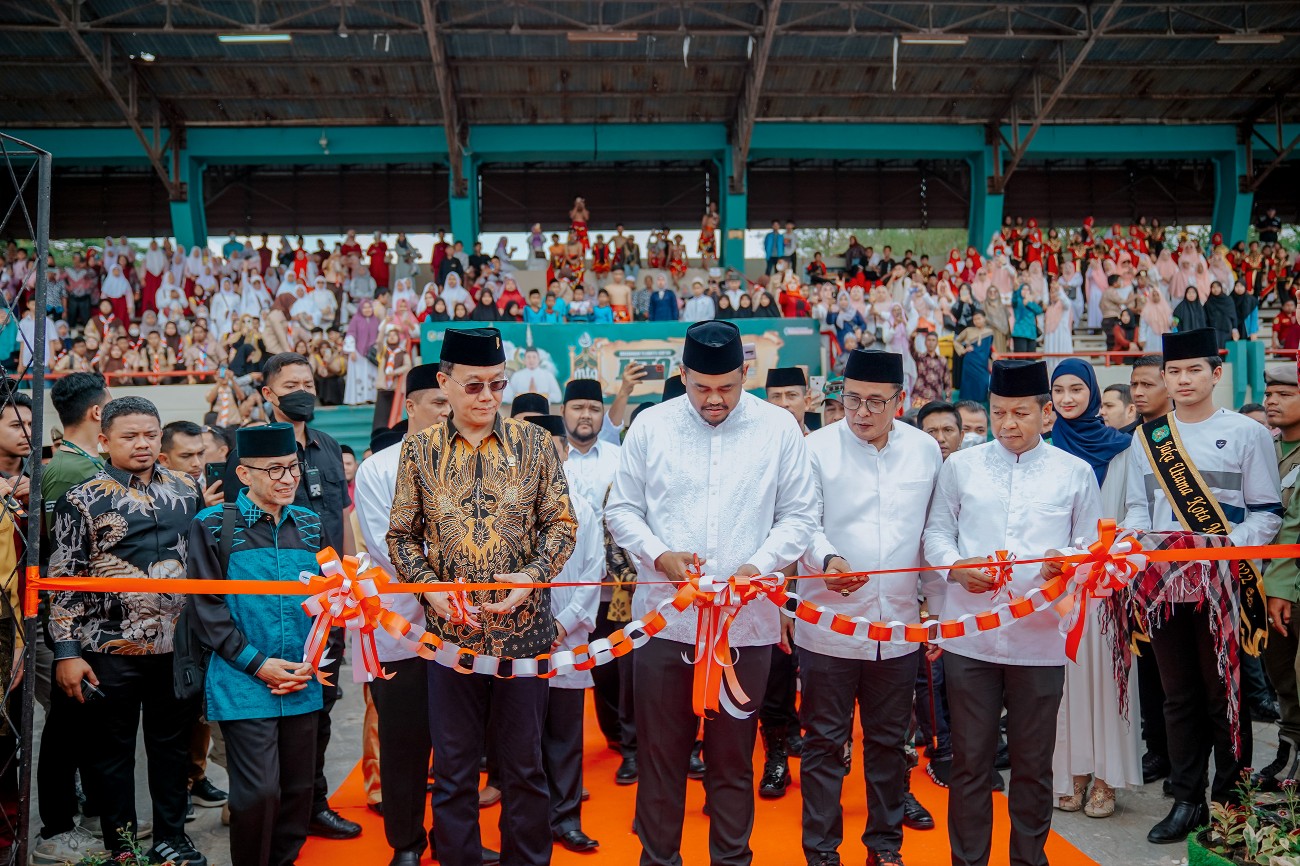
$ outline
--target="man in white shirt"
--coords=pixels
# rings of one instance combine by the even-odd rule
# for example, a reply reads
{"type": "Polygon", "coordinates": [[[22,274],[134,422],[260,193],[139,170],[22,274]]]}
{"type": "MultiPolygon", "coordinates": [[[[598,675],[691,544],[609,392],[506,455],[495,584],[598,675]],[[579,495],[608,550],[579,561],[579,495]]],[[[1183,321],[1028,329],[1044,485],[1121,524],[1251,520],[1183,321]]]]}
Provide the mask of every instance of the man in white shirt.
{"type": "MultiPolygon", "coordinates": [[[[677,592],[672,583],[683,583],[695,554],[717,578],[772,573],[799,559],[816,529],[815,493],[804,441],[790,414],[743,391],[746,368],[739,330],[728,321],[694,323],[687,331],[682,358],[686,395],[645,410],[629,429],[605,515],[612,536],[635,562],[640,583],[633,598],[633,616],[645,616],[677,592]]],[[[687,611],[633,654],[636,684],[635,704],[642,771],[638,787],[635,827],[643,846],[641,866],[679,865],[688,765],[699,722],[692,709],[693,666],[682,658],[693,656],[697,616],[687,611]]],[[[757,717],[737,718],[723,711],[703,723],[708,760],[704,780],[710,806],[710,859],[713,864],[748,864],[754,812],[752,757],[757,726],[757,717]]],[[[774,643],[779,642],[780,614],[772,603],[760,599],[741,608],[729,628],[735,676],[751,703],[740,709],[752,712],[765,687],[774,643]]]]}
{"type": "Polygon", "coordinates": [[[693,322],[711,320],[715,315],[715,306],[712,298],[704,294],[704,284],[701,279],[697,278],[692,281],[691,289],[692,295],[685,303],[681,317],[681,321],[693,322]]]}
{"type": "MultiPolygon", "coordinates": [[[[613,667],[616,662],[608,662],[590,671],[569,668],[549,679],[549,693],[542,738],[542,751],[550,799],[550,826],[554,840],[568,850],[577,853],[594,852],[600,845],[581,828],[583,729],[585,690],[593,685],[593,671],[613,667]]],[[[593,639],[598,613],[605,556],[603,523],[582,495],[569,497],[578,523],[575,550],[555,579],[557,583],[583,585],[555,586],[550,592],[552,610],[558,632],[551,653],[571,650],[593,639]]],[[[540,415],[527,419],[551,433],[567,474],[571,450],[566,437],[566,423],[560,416],[540,415]]]]}
{"type": "MultiPolygon", "coordinates": [[[[1134,432],[1134,446],[1129,450],[1125,527],[1141,531],[1226,535],[1233,546],[1271,544],[1281,524],[1282,506],[1275,448],[1267,428],[1246,417],[1214,406],[1213,389],[1224,373],[1213,329],[1163,334],[1163,382],[1176,407],[1172,413],[1147,420],[1134,432]],[[1160,457],[1161,473],[1154,469],[1148,447],[1160,457]],[[1175,478],[1165,475],[1172,467],[1180,470],[1175,478]]],[[[1171,569],[1162,575],[1153,600],[1137,596],[1138,611],[1152,621],[1151,644],[1165,691],[1164,709],[1170,765],[1169,781],[1175,803],[1168,816],[1151,829],[1147,839],[1154,843],[1177,843],[1209,819],[1205,799],[1209,754],[1215,753],[1215,773],[1209,793],[1215,802],[1233,802],[1242,769],[1251,762],[1252,742],[1248,705],[1240,700],[1239,653],[1248,651],[1266,623],[1263,617],[1252,617],[1252,599],[1263,605],[1262,585],[1252,563],[1242,562],[1235,573],[1221,568],[1171,569]],[[1238,635],[1238,616],[1252,623],[1244,645],[1238,635]]]]}
{"type": "MultiPolygon", "coordinates": [[[[1043,362],[996,361],[991,374],[990,397],[993,441],[953,453],[943,465],[923,536],[927,563],[958,565],[948,572],[941,617],[948,620],[985,611],[1008,598],[1021,597],[1060,568],[1032,565],[1011,566],[1006,589],[995,596],[996,584],[984,567],[993,551],[1006,550],[1028,559],[1071,545],[1076,538],[1094,539],[1101,510],[1097,478],[1087,463],[1045,443],[1041,434],[1052,415],[1047,368],[1043,362]]],[[[1052,768],[1057,714],[1064,687],[1065,644],[1056,612],[1047,608],[990,631],[976,632],[970,619],[965,636],[943,642],[954,755],[949,796],[949,832],[953,866],[986,866],[991,853],[993,773],[1002,707],[1007,709],[1007,737],[1011,768],[1009,810],[1011,818],[1010,863],[1020,866],[1047,866],[1044,846],[1049,834],[1053,807],[1052,768]]]]}
{"type": "MultiPolygon", "coordinates": [[[[803,851],[808,864],[837,864],[842,837],[843,744],[851,739],[855,703],[871,711],[862,724],[868,819],[863,838],[870,866],[900,865],[908,765],[905,749],[920,655],[917,644],[878,643],[840,635],[800,621],[794,629],[802,689],[801,718],[805,730],[800,772],[803,800],[803,851]]],[[[905,399],[902,355],[854,350],[846,361],[843,396],[845,419],[811,434],[806,439],[818,494],[820,526],[799,565],[806,575],[910,567],[920,562],[923,530],[930,501],[943,461],[933,438],[895,418],[905,399]]],[[[929,572],[856,577],[801,579],[799,594],[840,614],[886,621],[919,622],[919,593],[938,599],[943,578],[929,572]]]]}
{"type": "MultiPolygon", "coordinates": [[[[381,629],[375,633],[379,659],[393,679],[376,679],[368,685],[377,712],[384,828],[387,842],[395,850],[390,866],[417,866],[426,847],[433,847],[433,833],[424,829],[426,793],[431,749],[428,709],[426,668],[429,663],[402,646],[381,629]]],[[[393,429],[376,435],[372,441],[373,455],[360,464],[355,479],[355,507],[361,534],[372,562],[397,581],[386,541],[404,435],[442,423],[450,415],[450,406],[437,381],[437,362],[415,367],[407,373],[406,419],[393,429]]],[[[424,619],[424,611],[417,594],[383,594],[384,607],[419,625],[424,619]]],[[[498,853],[484,849],[484,864],[499,861],[498,853]]]]}
{"type": "Polygon", "coordinates": [[[504,397],[505,402],[511,402],[516,395],[535,393],[545,395],[551,403],[559,403],[562,399],[562,393],[558,381],[553,373],[540,365],[541,359],[539,349],[529,345],[524,352],[524,366],[511,375],[504,397]]]}

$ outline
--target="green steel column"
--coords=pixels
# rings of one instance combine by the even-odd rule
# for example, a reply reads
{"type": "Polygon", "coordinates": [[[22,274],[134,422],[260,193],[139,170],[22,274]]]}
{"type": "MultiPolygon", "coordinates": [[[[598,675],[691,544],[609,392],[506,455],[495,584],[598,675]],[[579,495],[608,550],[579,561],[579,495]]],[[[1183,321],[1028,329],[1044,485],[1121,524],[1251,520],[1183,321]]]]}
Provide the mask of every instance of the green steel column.
{"type": "Polygon", "coordinates": [[[994,232],[998,231],[1002,223],[1004,195],[989,192],[989,179],[993,177],[996,157],[991,146],[986,146],[968,159],[971,169],[971,182],[968,242],[983,254],[987,247],[994,232]]]}
{"type": "Polygon", "coordinates": [[[1247,359],[1252,402],[1264,403],[1265,393],[1265,381],[1264,374],[1266,362],[1265,355],[1265,344],[1258,340],[1251,340],[1246,342],[1247,359]]]}
{"type": "Polygon", "coordinates": [[[204,207],[203,179],[204,163],[190,156],[184,149],[180,154],[178,179],[184,184],[184,199],[170,202],[172,233],[179,247],[186,250],[194,246],[206,247],[208,242],[206,218],[204,207]]]}
{"type": "Polygon", "coordinates": [[[1226,360],[1231,369],[1232,381],[1233,409],[1245,404],[1250,377],[1248,357],[1248,344],[1244,341],[1229,341],[1226,346],[1227,350],[1226,360]]]}
{"type": "Polygon", "coordinates": [[[1215,169],[1215,191],[1212,227],[1214,231],[1222,233],[1225,245],[1230,247],[1238,241],[1246,240],[1251,221],[1251,214],[1253,203],[1253,192],[1241,192],[1241,182],[1245,177],[1247,169],[1245,147],[1238,144],[1232,151],[1216,154],[1213,158],[1215,169]]]}
{"type": "Polygon", "coordinates": [[[729,147],[720,165],[719,187],[720,191],[720,225],[719,229],[721,261],[724,266],[735,268],[743,273],[745,265],[745,232],[748,220],[747,193],[747,171],[745,178],[745,188],[738,192],[733,192],[730,185],[732,169],[732,155],[729,147]]]}
{"type": "Polygon", "coordinates": [[[471,250],[474,242],[478,240],[479,232],[479,182],[477,161],[466,154],[463,167],[467,182],[467,196],[457,196],[453,179],[449,176],[449,205],[452,240],[463,242],[466,252],[471,250]]]}

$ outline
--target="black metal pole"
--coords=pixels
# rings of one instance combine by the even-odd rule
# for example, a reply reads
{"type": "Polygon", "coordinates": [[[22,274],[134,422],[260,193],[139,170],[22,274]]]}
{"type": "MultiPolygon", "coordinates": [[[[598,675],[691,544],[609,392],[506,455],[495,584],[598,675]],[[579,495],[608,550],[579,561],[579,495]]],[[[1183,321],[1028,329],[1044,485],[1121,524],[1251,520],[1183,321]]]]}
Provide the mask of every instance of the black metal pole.
{"type": "MultiPolygon", "coordinates": [[[[27,513],[26,575],[20,585],[25,588],[26,578],[39,569],[43,503],[41,489],[44,422],[45,358],[48,345],[46,330],[48,236],[49,232],[52,154],[34,150],[38,159],[38,188],[36,234],[35,332],[31,368],[32,425],[31,434],[32,456],[29,460],[30,492],[27,513]]],[[[16,864],[27,864],[30,833],[34,752],[34,715],[36,668],[35,644],[41,639],[36,611],[28,608],[24,591],[24,654],[20,737],[20,791],[16,864]]]]}

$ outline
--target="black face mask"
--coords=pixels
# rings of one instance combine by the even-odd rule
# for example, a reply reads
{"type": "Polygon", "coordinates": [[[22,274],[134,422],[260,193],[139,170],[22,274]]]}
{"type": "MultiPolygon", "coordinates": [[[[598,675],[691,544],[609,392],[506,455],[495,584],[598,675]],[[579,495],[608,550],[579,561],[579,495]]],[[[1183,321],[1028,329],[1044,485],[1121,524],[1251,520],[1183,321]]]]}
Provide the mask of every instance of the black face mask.
{"type": "Polygon", "coordinates": [[[316,404],[316,396],[310,392],[301,390],[280,396],[278,406],[281,413],[292,422],[307,422],[313,420],[316,404]]]}

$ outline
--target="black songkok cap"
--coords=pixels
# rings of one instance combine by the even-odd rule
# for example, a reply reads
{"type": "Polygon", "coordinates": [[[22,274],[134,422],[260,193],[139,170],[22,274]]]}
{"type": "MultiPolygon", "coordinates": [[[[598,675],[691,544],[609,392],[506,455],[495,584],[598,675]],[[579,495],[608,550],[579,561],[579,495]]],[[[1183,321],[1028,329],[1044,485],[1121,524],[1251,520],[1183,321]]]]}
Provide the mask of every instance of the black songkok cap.
{"type": "Polygon", "coordinates": [[[440,388],[437,378],[439,366],[435,362],[414,367],[407,373],[406,384],[406,392],[408,396],[419,391],[440,388]]]}
{"type": "Polygon", "coordinates": [[[240,458],[271,458],[297,454],[297,444],[292,423],[277,422],[265,426],[240,428],[237,432],[237,450],[240,458]]]}
{"type": "Polygon", "coordinates": [[[373,453],[377,453],[391,446],[401,442],[409,428],[409,419],[403,419],[402,421],[390,428],[382,428],[372,432],[370,443],[370,449],[373,453]]]}
{"type": "Polygon", "coordinates": [[[1203,328],[1176,333],[1166,333],[1162,335],[1162,351],[1165,362],[1190,360],[1220,356],[1216,331],[1209,328],[1203,328]]]}
{"type": "Polygon", "coordinates": [[[444,331],[440,360],[455,364],[473,367],[490,367],[505,363],[505,354],[499,329],[493,328],[453,329],[449,328],[444,331]]]}
{"type": "Polygon", "coordinates": [[[999,360],[993,363],[989,391],[993,394],[1009,398],[1034,397],[1050,394],[1051,390],[1045,361],[1021,361],[999,360]]]}
{"type": "Polygon", "coordinates": [[[685,395],[686,389],[682,375],[675,375],[665,380],[661,402],[685,395]]]}
{"type": "Polygon", "coordinates": [[[530,416],[527,421],[545,429],[553,436],[558,436],[563,437],[567,435],[564,423],[561,417],[552,415],[530,416]]]}
{"type": "Polygon", "coordinates": [[[545,395],[534,393],[517,394],[511,402],[511,417],[513,418],[524,412],[535,412],[544,415],[550,415],[550,407],[548,399],[545,395]]]}
{"type": "Polygon", "coordinates": [[[802,368],[796,367],[780,367],[768,369],[765,385],[766,389],[785,387],[808,387],[808,381],[802,368]]]}
{"type": "Polygon", "coordinates": [[[740,369],[744,363],[744,354],[739,330],[733,323],[723,320],[711,320],[693,323],[687,330],[682,355],[682,366],[704,375],[721,375],[740,369]]]}
{"type": "Polygon", "coordinates": [[[902,355],[896,353],[855,349],[850,353],[844,369],[844,378],[859,381],[903,386],[904,380],[902,355]]]}
{"type": "Polygon", "coordinates": [[[598,380],[592,379],[573,379],[566,384],[564,393],[563,402],[567,403],[573,400],[591,400],[603,402],[603,390],[598,380]]]}

